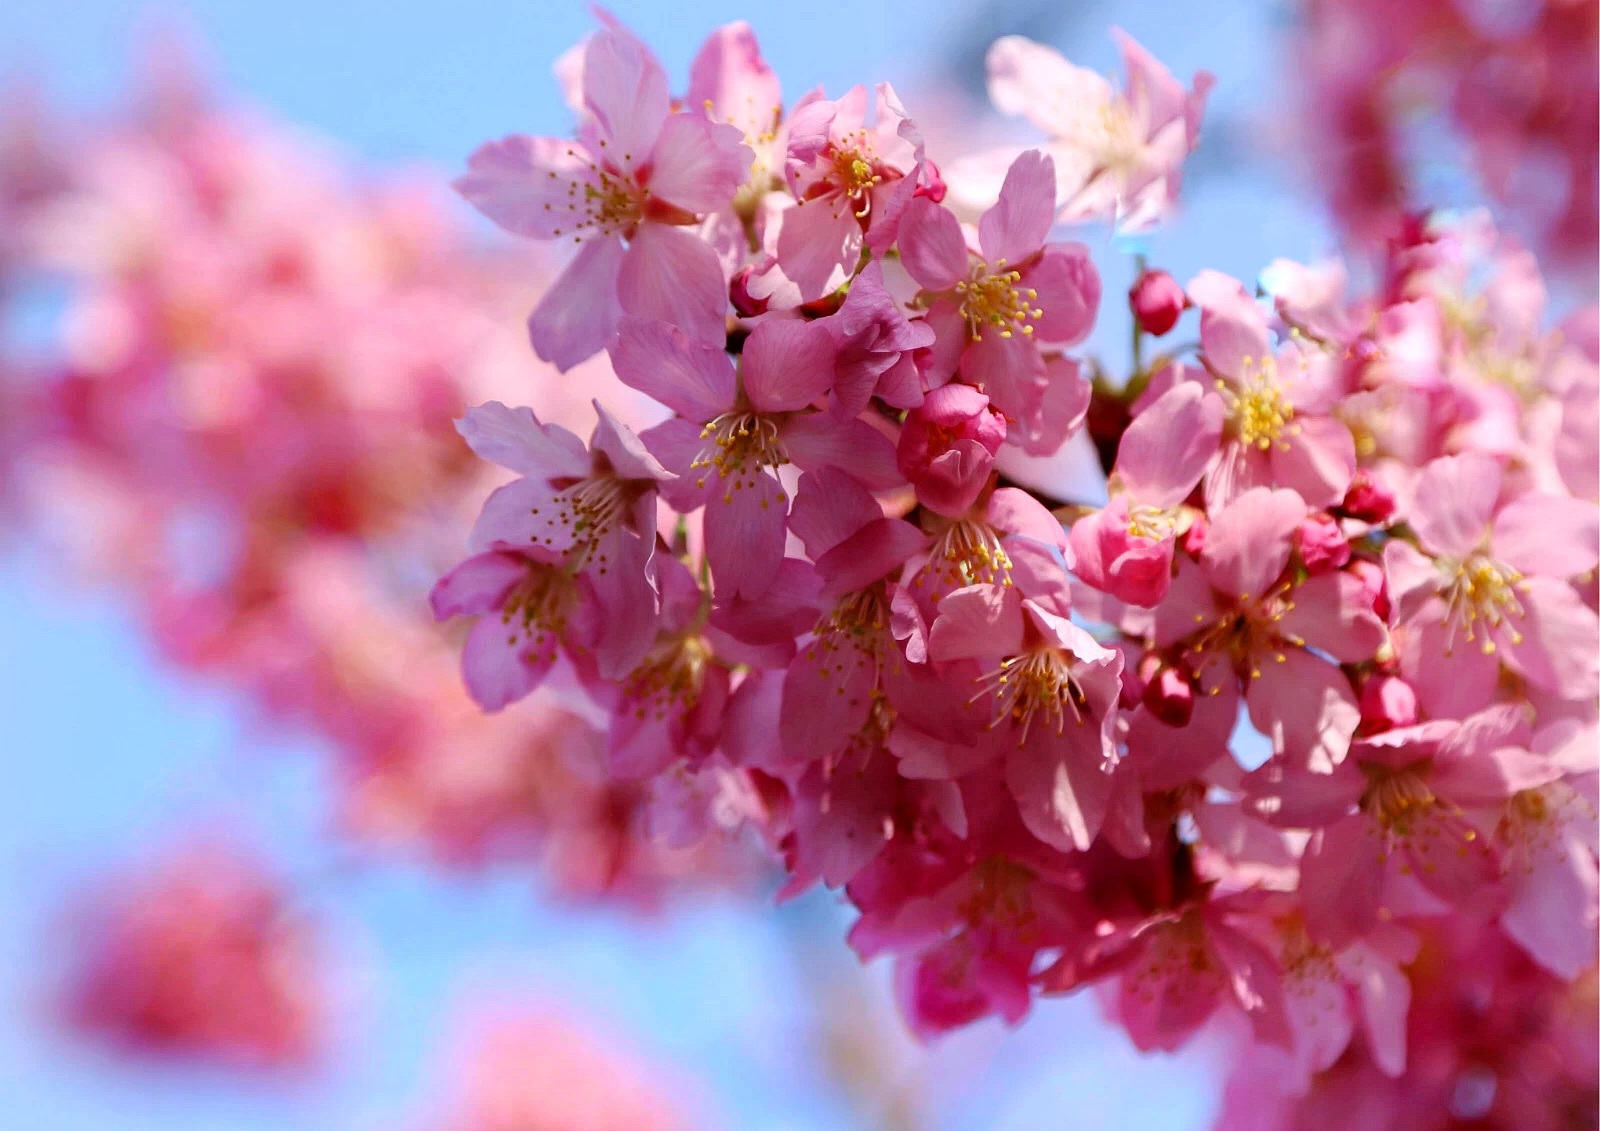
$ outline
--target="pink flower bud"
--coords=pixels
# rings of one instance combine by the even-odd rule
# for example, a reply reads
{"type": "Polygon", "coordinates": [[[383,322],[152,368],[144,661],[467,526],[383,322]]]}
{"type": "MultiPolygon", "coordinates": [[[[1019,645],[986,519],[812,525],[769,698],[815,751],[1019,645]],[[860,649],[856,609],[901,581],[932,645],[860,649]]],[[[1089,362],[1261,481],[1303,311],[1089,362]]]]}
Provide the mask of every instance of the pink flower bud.
{"type": "Polygon", "coordinates": [[[1169,273],[1159,270],[1147,270],[1139,278],[1129,292],[1130,307],[1141,328],[1151,335],[1162,336],[1171,330],[1189,303],[1184,291],[1169,273]]]}
{"type": "Polygon", "coordinates": [[[920,504],[948,517],[960,517],[973,505],[986,483],[993,464],[994,455],[1007,435],[1004,418],[989,405],[988,398],[972,386],[956,383],[933,390],[919,407],[910,412],[902,429],[897,450],[898,468],[915,487],[920,504]]]}
{"type": "Polygon", "coordinates": [[[1387,592],[1386,579],[1382,567],[1375,562],[1365,559],[1355,559],[1348,564],[1346,571],[1362,581],[1373,611],[1381,620],[1388,621],[1391,613],[1391,606],[1387,592]]]}
{"type": "Polygon", "coordinates": [[[1169,726],[1182,727],[1187,725],[1192,715],[1194,703],[1194,691],[1188,679],[1175,667],[1167,666],[1161,668],[1149,682],[1143,692],[1142,701],[1147,710],[1158,719],[1169,726]]]}
{"type": "Polygon", "coordinates": [[[1417,721],[1417,702],[1415,692],[1402,678],[1389,675],[1377,675],[1367,681],[1361,690],[1360,705],[1361,719],[1360,730],[1361,734],[1372,734],[1412,724],[1417,721]]]}
{"type": "Polygon", "coordinates": [[[1309,573],[1314,576],[1340,568],[1350,560],[1350,550],[1348,542],[1334,519],[1324,513],[1307,517],[1302,523],[1297,534],[1297,543],[1301,558],[1309,573]]]}
{"type": "Polygon", "coordinates": [[[730,301],[736,312],[742,317],[754,317],[766,312],[768,305],[768,299],[758,299],[752,296],[749,290],[749,281],[754,266],[746,266],[735,274],[730,284],[730,301]]]}
{"type": "Polygon", "coordinates": [[[1193,557],[1198,558],[1204,550],[1208,532],[1208,524],[1204,516],[1196,514],[1182,537],[1181,543],[1184,550],[1193,557]]]}
{"type": "Polygon", "coordinates": [[[1380,523],[1389,519],[1396,511],[1396,501],[1392,492],[1373,478],[1369,471],[1362,469],[1357,471],[1340,509],[1354,518],[1371,523],[1380,523]]]}

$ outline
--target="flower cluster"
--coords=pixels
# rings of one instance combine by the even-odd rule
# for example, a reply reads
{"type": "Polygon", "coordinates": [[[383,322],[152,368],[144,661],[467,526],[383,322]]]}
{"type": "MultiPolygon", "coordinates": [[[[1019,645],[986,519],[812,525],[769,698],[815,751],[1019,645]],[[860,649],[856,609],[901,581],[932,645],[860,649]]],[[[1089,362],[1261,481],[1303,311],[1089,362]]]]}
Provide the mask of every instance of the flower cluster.
{"type": "Polygon", "coordinates": [[[1544,291],[1531,257],[1474,222],[1416,218],[1392,241],[1377,292],[1351,298],[1338,266],[1272,263],[1254,290],[1211,270],[1184,283],[1148,270],[1128,298],[1139,349],[1197,320],[1199,341],[1162,350],[1116,385],[1074,355],[1099,316],[1102,286],[1087,247],[1054,237],[1058,220],[1145,225],[1171,213],[1209,79],[1187,90],[1130,41],[1125,95],[1036,45],[1006,39],[990,55],[993,96],[1052,134],[1042,148],[987,157],[996,193],[981,214],[964,210],[892,88],[807,95],[787,108],[747,26],[712,34],[680,99],[649,50],[610,22],[565,66],[578,140],[512,137],[479,149],[458,189],[509,231],[578,246],[530,320],[535,350],[563,368],[604,349],[619,381],[662,405],[668,418],[638,433],[603,408],[589,439],[499,401],[473,408],[459,425],[472,450],[516,476],[484,505],[466,558],[434,587],[436,614],[472,619],[462,665],[473,698],[497,712],[552,679],[572,681],[605,713],[607,767],[617,779],[675,789],[687,833],[728,809],[731,780],[798,891],[817,883],[842,889],[859,913],[849,939],[861,956],[894,955],[906,1015],[926,1035],[993,1014],[1017,1022],[1036,997],[1102,983],[1114,1014],[1140,1048],[1176,1048],[1221,1010],[1243,1016],[1298,1089],[1335,1063],[1360,1024],[1379,1073],[1405,1070],[1407,986],[1422,923],[1483,923],[1560,980],[1592,966],[1595,943],[1596,492],[1594,311],[1544,332],[1544,291]],[[1109,477],[1105,506],[1022,488],[1003,473],[1020,457],[1056,454],[1087,422],[1109,477]]]}
{"type": "Polygon", "coordinates": [[[1293,52],[1296,88],[1303,91],[1305,151],[1313,156],[1313,171],[1348,233],[1365,242],[1381,242],[1402,210],[1416,205],[1431,167],[1440,165],[1439,124],[1446,121],[1464,143],[1472,170],[1488,193],[1518,218],[1551,261],[1588,275],[1600,243],[1600,110],[1600,83],[1593,62],[1600,39],[1600,12],[1582,0],[1554,0],[1541,4],[1485,6],[1462,0],[1422,0],[1398,9],[1379,0],[1310,0],[1293,52]]]}
{"type": "Polygon", "coordinates": [[[208,1059],[243,1068],[294,1068],[307,1066],[328,1043],[330,1020],[325,950],[319,925],[291,904],[280,883],[246,853],[233,846],[208,841],[188,844],[106,886],[76,910],[64,1005],[67,1020],[83,1033],[143,1052],[208,1059]]]}
{"type": "Polygon", "coordinates": [[[650,798],[604,774],[596,719],[561,709],[490,719],[460,689],[453,641],[433,624],[421,596],[438,568],[435,546],[462,536],[491,485],[452,424],[469,402],[539,383],[541,412],[566,421],[593,417],[587,398],[567,394],[524,355],[503,313],[524,303],[539,262],[473,245],[436,190],[418,178],[356,181],[331,154],[271,123],[219,107],[182,72],[166,71],[132,121],[73,132],[18,123],[0,146],[0,187],[13,261],[0,264],[0,292],[19,298],[41,276],[64,307],[55,344],[37,363],[17,352],[2,390],[25,515],[74,570],[117,583],[169,659],[231,687],[265,719],[306,731],[332,747],[339,817],[360,840],[464,863],[499,854],[541,859],[558,889],[651,902],[678,878],[736,875],[742,866],[707,849],[685,855],[649,837],[650,798]]]}

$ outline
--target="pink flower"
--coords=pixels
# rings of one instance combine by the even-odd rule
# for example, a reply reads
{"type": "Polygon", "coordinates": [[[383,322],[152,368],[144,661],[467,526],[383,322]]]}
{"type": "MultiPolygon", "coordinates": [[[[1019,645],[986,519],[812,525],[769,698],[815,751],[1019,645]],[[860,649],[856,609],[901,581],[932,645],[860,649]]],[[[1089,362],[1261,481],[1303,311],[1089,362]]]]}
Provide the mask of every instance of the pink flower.
{"type": "Polygon", "coordinates": [[[524,476],[494,491],[485,502],[471,537],[472,549],[482,551],[529,548],[559,558],[565,571],[585,577],[600,619],[597,639],[589,642],[604,677],[619,678],[633,669],[654,637],[657,601],[650,575],[656,543],[656,501],[658,484],[674,479],[633,434],[596,402],[598,420],[590,452],[576,436],[557,425],[540,423],[530,409],[510,409],[496,401],[471,409],[458,427],[476,454],[524,476]]]}
{"type": "Polygon", "coordinates": [[[1351,555],[1349,542],[1335,519],[1325,513],[1306,517],[1296,535],[1296,549],[1301,562],[1313,576],[1341,568],[1349,562],[1351,555]]]}
{"type": "Polygon", "coordinates": [[[1399,539],[1388,542],[1384,557],[1390,592],[1406,636],[1401,665],[1431,715],[1460,716],[1491,698],[1503,663],[1534,685],[1567,698],[1591,694],[1598,676],[1592,640],[1597,630],[1595,614],[1581,602],[1565,580],[1594,569],[1600,549],[1600,515],[1592,503],[1554,494],[1530,493],[1502,500],[1502,475],[1498,462],[1486,456],[1464,455],[1431,461],[1417,480],[1409,520],[1422,552],[1399,539]]]}
{"type": "Polygon", "coordinates": [[[536,353],[565,370],[603,349],[624,315],[665,320],[704,341],[722,341],[727,294],[723,273],[713,249],[684,227],[725,206],[749,174],[753,155],[736,127],[714,123],[696,113],[672,113],[665,75],[651,53],[627,31],[612,25],[590,37],[583,52],[582,93],[585,118],[577,141],[515,135],[483,146],[471,156],[468,173],[456,182],[457,191],[493,221],[514,234],[542,240],[570,239],[582,248],[535,308],[528,325],[536,353]]]}
{"type": "Polygon", "coordinates": [[[682,514],[704,507],[706,549],[718,597],[756,597],[772,582],[783,556],[789,497],[776,472],[790,462],[803,469],[831,466],[845,470],[873,489],[897,484],[890,442],[861,419],[840,420],[811,408],[831,387],[834,371],[829,331],[819,323],[769,319],[757,327],[744,343],[739,369],[719,347],[692,341],[683,331],[663,323],[627,320],[609,350],[618,378],[673,409],[679,416],[644,433],[645,442],[679,478],[666,486],[663,495],[682,514]]]}
{"type": "Polygon", "coordinates": [[[889,667],[902,661],[890,628],[891,594],[884,583],[928,544],[926,536],[906,520],[887,518],[867,491],[838,471],[826,469],[803,477],[791,524],[815,563],[823,584],[819,596],[821,612],[808,643],[802,645],[785,679],[780,720],[783,747],[792,758],[813,760],[831,755],[875,720],[893,725],[892,715],[883,716],[884,681],[889,667]]]}
{"type": "Polygon", "coordinates": [[[1245,779],[1257,813],[1279,825],[1318,828],[1302,860],[1300,889],[1308,925],[1314,937],[1339,947],[1372,931],[1387,901],[1405,898],[1397,883],[1412,880],[1442,901],[1467,911],[1495,911],[1503,900],[1501,859],[1485,828],[1472,820],[1473,809],[1502,805],[1512,794],[1548,783],[1560,773],[1525,750],[1527,725],[1516,708],[1495,706],[1462,722],[1434,721],[1391,730],[1353,743],[1349,760],[1327,775],[1269,766],[1245,779]]]}
{"type": "Polygon", "coordinates": [[[968,385],[952,384],[933,390],[919,407],[911,411],[903,424],[897,448],[898,467],[916,489],[919,503],[946,517],[959,517],[973,506],[986,484],[997,451],[1005,439],[1005,422],[980,391],[968,385]]]}
{"type": "Polygon", "coordinates": [[[729,668],[718,660],[714,645],[704,630],[707,598],[683,562],[664,554],[659,560],[656,579],[661,593],[660,612],[652,619],[652,641],[639,663],[618,680],[589,680],[590,695],[610,708],[611,717],[606,728],[607,766],[614,778],[630,781],[647,779],[680,762],[699,765],[715,747],[731,688],[729,668]]]}
{"type": "Polygon", "coordinates": [[[882,264],[874,260],[855,277],[837,314],[822,321],[833,335],[835,350],[835,377],[831,398],[834,409],[842,418],[862,413],[874,395],[893,408],[915,408],[923,399],[923,382],[915,360],[917,352],[935,344],[934,330],[923,320],[911,321],[883,286],[882,264]]]}
{"type": "Polygon", "coordinates": [[[1342,759],[1360,718],[1355,697],[1344,674],[1317,653],[1350,663],[1369,660],[1384,640],[1384,628],[1373,613],[1360,580],[1346,573],[1323,574],[1298,584],[1282,579],[1306,508],[1293,491],[1254,488],[1215,516],[1197,565],[1182,558],[1167,597],[1156,610],[1155,641],[1183,656],[1195,671],[1217,663],[1243,679],[1251,720],[1282,754],[1328,766],[1342,759]]]}
{"type": "Polygon", "coordinates": [[[1112,738],[1122,663],[1121,653],[1103,647],[1069,619],[1059,603],[1026,597],[1015,588],[976,584],[944,597],[928,638],[928,655],[934,663],[976,662],[975,699],[989,715],[986,745],[993,754],[1004,756],[1006,780],[1027,828],[1044,842],[1060,849],[1087,849],[1099,831],[1109,805],[1112,771],[1118,759],[1112,738]]]}
{"type": "Polygon", "coordinates": [[[901,225],[900,248],[906,268],[927,293],[928,321],[937,334],[926,376],[930,384],[941,385],[957,374],[980,389],[1016,426],[1012,439],[1032,454],[1051,455],[1067,437],[1050,402],[1070,394],[1073,379],[1050,372],[1040,345],[1073,345],[1091,331],[1100,295],[1099,278],[1082,244],[1045,243],[1053,217],[1054,173],[1051,159],[1031,150],[1012,163],[998,201],[979,221],[978,255],[971,252],[954,213],[922,196],[910,202],[901,225]]]}
{"type": "Polygon", "coordinates": [[[875,124],[867,126],[867,91],[858,85],[835,102],[816,94],[800,100],[791,116],[784,176],[797,204],[783,213],[775,252],[784,277],[798,288],[801,301],[810,302],[839,288],[855,274],[863,247],[880,253],[894,242],[902,213],[927,174],[921,136],[888,83],[877,86],[875,124]]]}
{"type": "Polygon", "coordinates": [[[1116,94],[1102,76],[1070,64],[1054,50],[1015,35],[997,40],[988,52],[989,94],[999,111],[1024,116],[1052,139],[1047,149],[1060,171],[1061,220],[1072,222],[1101,218],[1113,219],[1124,230],[1140,230],[1158,223],[1174,206],[1180,189],[1183,160],[1196,148],[1205,100],[1214,80],[1206,71],[1196,74],[1193,92],[1186,92],[1167,70],[1130,37],[1117,31],[1128,79],[1124,94],[1116,94]]]}
{"type": "Polygon", "coordinates": [[[1529,760],[1546,759],[1551,768],[1551,780],[1517,791],[1508,800],[1494,836],[1505,864],[1507,900],[1499,920],[1501,929],[1538,963],[1562,979],[1573,980],[1594,965],[1600,919],[1600,846],[1596,839],[1596,734],[1593,727],[1560,722],[1534,736],[1531,751],[1510,756],[1529,760]]]}
{"type": "Polygon", "coordinates": [[[294,909],[278,882],[238,848],[204,842],[184,848],[144,872],[124,877],[85,906],[68,1006],[73,1024],[92,1034],[138,1049],[250,1068],[284,1068],[307,1065],[325,1039],[326,1007],[318,977],[323,969],[315,925],[294,909]]]}
{"type": "Polygon", "coordinates": [[[1300,352],[1292,345],[1276,352],[1270,342],[1265,315],[1238,282],[1212,271],[1203,271],[1189,284],[1188,292],[1200,309],[1203,358],[1227,410],[1227,434],[1221,457],[1206,477],[1207,506],[1218,508],[1254,486],[1276,486],[1294,489],[1312,507],[1330,506],[1343,498],[1356,472],[1356,449],[1348,428],[1327,414],[1331,405],[1328,392],[1312,381],[1300,352]]]}
{"type": "Polygon", "coordinates": [[[1283,973],[1272,953],[1249,933],[1250,917],[1260,893],[1244,893],[1160,912],[1123,929],[1112,929],[1078,950],[1071,949],[1040,977],[1046,992],[1066,992],[1083,983],[1086,974],[1098,978],[1115,972],[1121,976],[1115,999],[1115,1014],[1139,1049],[1173,1051],[1185,1044],[1225,1001],[1243,1012],[1258,1039],[1287,1048],[1292,1039],[1284,992],[1283,973]]]}
{"type": "Polygon", "coordinates": [[[1134,419],[1123,433],[1110,486],[1111,500],[1105,508],[1074,523],[1070,535],[1075,556],[1074,573],[1087,584],[1134,606],[1153,607],[1163,600],[1170,582],[1175,538],[1185,517],[1181,506],[1216,455],[1223,428],[1223,405],[1192,382],[1178,382],[1134,419]]]}

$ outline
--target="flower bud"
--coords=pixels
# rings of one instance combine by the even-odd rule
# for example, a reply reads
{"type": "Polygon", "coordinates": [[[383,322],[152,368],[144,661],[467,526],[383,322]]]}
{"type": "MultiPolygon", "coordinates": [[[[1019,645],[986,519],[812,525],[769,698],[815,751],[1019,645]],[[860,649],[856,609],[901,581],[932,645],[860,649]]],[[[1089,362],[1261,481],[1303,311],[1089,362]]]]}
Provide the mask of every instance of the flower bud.
{"type": "Polygon", "coordinates": [[[1335,520],[1326,514],[1315,514],[1302,521],[1296,539],[1301,559],[1310,575],[1315,576],[1343,567],[1351,558],[1349,544],[1335,520]]]}
{"type": "Polygon", "coordinates": [[[1355,475],[1340,508],[1351,517],[1371,523],[1381,523],[1388,520],[1396,511],[1396,501],[1392,492],[1372,477],[1371,473],[1365,469],[1359,469],[1355,475]]]}
{"type": "Polygon", "coordinates": [[[1143,705],[1159,720],[1169,726],[1182,727],[1187,725],[1192,715],[1194,703],[1194,691],[1189,681],[1178,668],[1164,665],[1146,685],[1142,698],[1143,705]]]}
{"type": "Polygon", "coordinates": [[[1415,692],[1402,678],[1390,675],[1378,675],[1367,680],[1362,689],[1360,699],[1360,734],[1373,734],[1399,727],[1411,725],[1417,721],[1417,702],[1415,692]]]}
{"type": "Polygon", "coordinates": [[[1382,568],[1378,563],[1365,559],[1355,559],[1349,563],[1346,572],[1360,579],[1370,601],[1374,614],[1387,623],[1391,613],[1391,605],[1387,592],[1386,577],[1382,568]]]}
{"type": "Polygon", "coordinates": [[[1141,329],[1154,336],[1162,336],[1171,330],[1189,303],[1184,291],[1169,273],[1159,270],[1146,270],[1129,291],[1130,306],[1141,329]]]}
{"type": "Polygon", "coordinates": [[[909,412],[897,445],[897,466],[915,488],[919,503],[947,517],[961,517],[974,503],[986,484],[996,452],[1007,436],[1005,419],[990,405],[987,397],[971,386],[954,382],[929,392],[922,405],[909,412]]]}
{"type": "Polygon", "coordinates": [[[1206,518],[1202,515],[1196,514],[1182,536],[1181,543],[1184,550],[1193,557],[1198,559],[1204,550],[1207,541],[1208,525],[1206,518]]]}
{"type": "Polygon", "coordinates": [[[735,311],[742,317],[754,317],[767,312],[768,300],[764,298],[758,299],[751,295],[749,288],[749,282],[753,269],[753,265],[743,268],[735,274],[730,284],[730,301],[735,311]]]}

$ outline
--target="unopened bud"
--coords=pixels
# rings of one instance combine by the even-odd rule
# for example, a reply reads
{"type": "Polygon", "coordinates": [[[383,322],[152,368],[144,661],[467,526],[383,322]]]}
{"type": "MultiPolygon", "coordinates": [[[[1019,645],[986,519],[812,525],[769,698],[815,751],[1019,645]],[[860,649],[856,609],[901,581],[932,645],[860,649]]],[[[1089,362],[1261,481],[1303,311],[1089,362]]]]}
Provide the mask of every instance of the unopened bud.
{"type": "Polygon", "coordinates": [[[1361,690],[1360,705],[1361,718],[1360,734],[1373,734],[1413,724],[1417,721],[1417,702],[1415,692],[1407,682],[1397,676],[1377,675],[1367,681],[1361,690]]]}
{"type": "Polygon", "coordinates": [[[1393,610],[1387,593],[1387,580],[1383,569],[1378,563],[1365,559],[1355,559],[1349,563],[1346,572],[1360,579],[1375,615],[1387,623],[1393,610]]]}
{"type": "Polygon", "coordinates": [[[1340,508],[1351,517],[1370,523],[1381,523],[1388,520],[1396,511],[1396,501],[1392,492],[1372,477],[1366,469],[1357,470],[1340,508]]]}
{"type": "Polygon", "coordinates": [[[748,284],[753,267],[747,266],[735,274],[730,284],[730,300],[736,312],[742,317],[754,317],[766,312],[768,305],[768,299],[758,299],[751,295],[748,284]]]}
{"type": "Polygon", "coordinates": [[[1324,514],[1317,514],[1302,520],[1296,539],[1302,562],[1313,577],[1343,567],[1351,558],[1349,543],[1335,520],[1324,514]]]}
{"type": "Polygon", "coordinates": [[[1172,727],[1182,727],[1187,725],[1193,713],[1194,692],[1189,680],[1175,667],[1168,666],[1160,669],[1146,686],[1142,698],[1143,705],[1160,721],[1172,727]]]}
{"type": "Polygon", "coordinates": [[[1182,288],[1169,273],[1159,270],[1146,270],[1129,291],[1130,307],[1141,329],[1154,336],[1162,336],[1171,330],[1190,303],[1182,288]]]}

